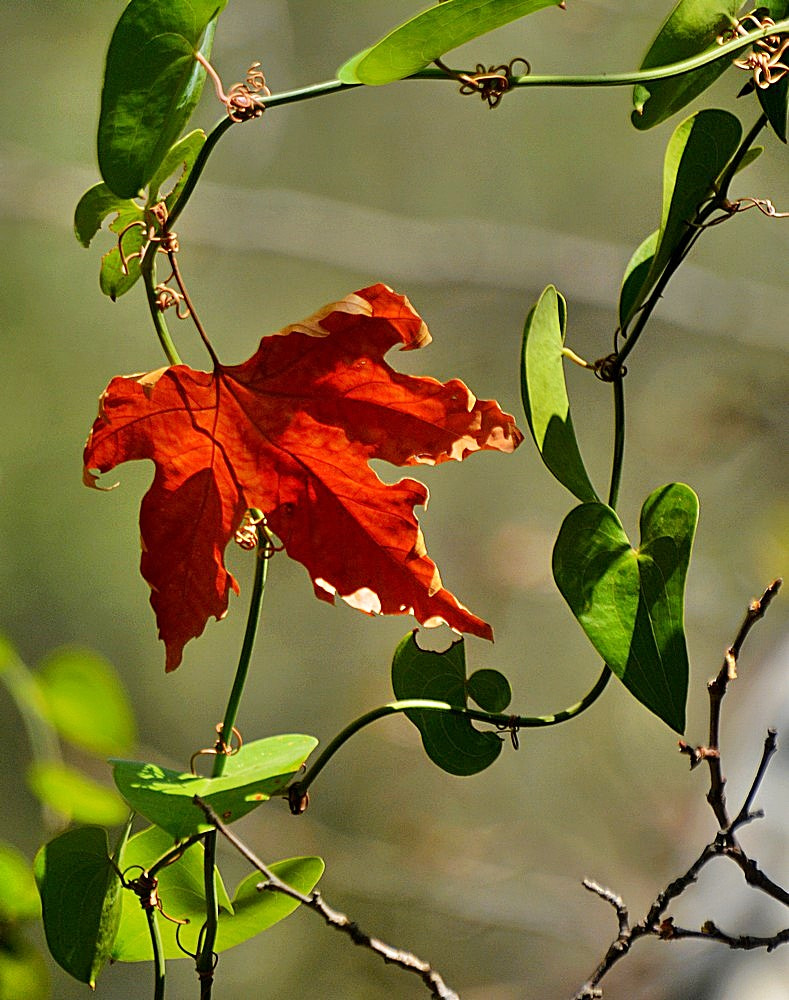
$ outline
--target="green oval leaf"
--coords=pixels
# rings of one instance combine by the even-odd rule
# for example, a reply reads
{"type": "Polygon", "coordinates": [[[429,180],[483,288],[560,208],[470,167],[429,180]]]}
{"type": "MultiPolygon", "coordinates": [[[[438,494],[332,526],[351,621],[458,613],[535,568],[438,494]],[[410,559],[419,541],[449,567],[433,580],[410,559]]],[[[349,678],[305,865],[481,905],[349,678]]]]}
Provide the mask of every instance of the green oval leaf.
{"type": "Polygon", "coordinates": [[[69,742],[101,757],[128,752],[136,740],[136,728],[128,696],[115,670],[107,660],[93,651],[77,648],[62,648],[51,652],[42,662],[36,675],[49,717],[61,736],[69,742]]]}
{"type": "Polygon", "coordinates": [[[121,198],[134,198],[148,184],[188,121],[201,95],[206,72],[195,59],[196,50],[209,58],[218,15],[225,6],[226,0],[131,0],[118,21],[108,49],[98,134],[98,155],[101,174],[110,189],[121,198]]]}
{"type": "Polygon", "coordinates": [[[105,826],[119,825],[127,820],[129,809],[114,789],[104,787],[73,768],[54,762],[38,762],[31,765],[28,771],[28,783],[31,790],[41,802],[60,813],[68,821],[105,826]]]}
{"type": "Polygon", "coordinates": [[[41,847],[34,861],[34,872],[41,898],[43,922],[48,946],[55,961],[74,978],[93,987],[101,969],[109,958],[120,918],[120,881],[110,857],[106,830],[91,826],[68,831],[41,847]]]}
{"type": "Polygon", "coordinates": [[[224,774],[217,778],[200,777],[189,773],[181,773],[150,763],[114,760],[114,778],[119,791],[132,808],[179,840],[198,832],[212,829],[201,810],[191,801],[196,794],[208,802],[225,823],[232,823],[271,797],[282,792],[318,743],[314,737],[302,735],[280,735],[244,744],[236,754],[228,758],[224,774]]]}
{"type": "Polygon", "coordinates": [[[523,334],[521,368],[521,394],[528,423],[542,460],[557,480],[582,501],[597,500],[597,495],[587,475],[574,432],[564,374],[562,349],[564,344],[566,324],[566,302],[553,285],[548,285],[527,317],[523,334]]]}
{"type": "Polygon", "coordinates": [[[466,687],[468,695],[485,711],[496,713],[501,713],[509,706],[512,696],[511,687],[506,677],[497,670],[486,668],[475,671],[468,679],[466,687]]]}
{"type": "MultiPolygon", "coordinates": [[[[740,4],[737,0],[679,0],[660,29],[639,68],[644,70],[677,62],[690,58],[717,46],[716,38],[732,24],[740,4]]],[[[723,58],[693,71],[678,76],[637,85],[633,93],[634,110],[630,118],[637,129],[646,130],[669,118],[706,89],[731,66],[731,58],[723,58]]]]}
{"type": "Polygon", "coordinates": [[[558,5],[558,0],[446,0],[429,8],[391,31],[377,43],[354,56],[337,70],[337,76],[342,82],[381,85],[404,78],[426,67],[436,58],[465,43],[513,21],[547,7],[558,5]]]}
{"type": "MultiPolygon", "coordinates": [[[[464,643],[461,637],[445,651],[440,653],[421,649],[417,643],[415,632],[411,632],[396,647],[392,665],[392,683],[396,697],[401,700],[414,699],[427,699],[446,702],[457,707],[466,707],[466,668],[464,643]]],[[[419,730],[426,753],[436,765],[451,774],[463,776],[475,774],[490,766],[500,754],[502,745],[500,738],[495,733],[478,731],[467,718],[446,712],[412,709],[404,713],[419,730]]]]}
{"type": "Polygon", "coordinates": [[[92,187],[82,195],[75,210],[74,225],[75,236],[85,248],[89,247],[93,238],[100,229],[105,218],[114,212],[118,214],[116,221],[121,223],[120,230],[131,222],[143,219],[143,211],[137,203],[130,199],[120,198],[102,182],[92,187]]]}
{"type": "Polygon", "coordinates": [[[633,548],[614,510],[599,502],[582,504],[569,513],[562,526],[553,551],[553,571],[557,586],[595,648],[636,699],[678,732],[684,731],[688,675],[688,662],[683,623],[684,587],[698,515],[698,500],[693,490],[682,484],[670,484],[651,493],[641,511],[641,541],[638,549],[633,548]]]}
{"type": "Polygon", "coordinates": [[[717,109],[705,109],[688,118],[676,128],[668,144],[664,160],[662,217],[649,267],[646,266],[653,237],[649,237],[640,246],[629,263],[620,297],[620,322],[624,331],[662,273],[671,255],[685,235],[698,210],[711,195],[716,181],[737,149],[742,133],[740,121],[729,112],[717,109]]]}

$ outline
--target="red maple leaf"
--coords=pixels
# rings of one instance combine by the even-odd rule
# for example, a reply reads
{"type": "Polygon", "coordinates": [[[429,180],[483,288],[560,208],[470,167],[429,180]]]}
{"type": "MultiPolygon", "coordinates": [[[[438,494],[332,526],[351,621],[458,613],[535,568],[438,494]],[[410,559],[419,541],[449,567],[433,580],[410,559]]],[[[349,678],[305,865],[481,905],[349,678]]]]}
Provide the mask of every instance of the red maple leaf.
{"type": "Polygon", "coordinates": [[[386,486],[369,467],[368,459],[381,458],[400,466],[459,460],[482,448],[511,453],[523,438],[512,420],[492,401],[477,400],[462,382],[409,376],[394,371],[382,358],[396,343],[405,351],[423,346],[431,340],[427,328],[408,301],[380,283],[327,306],[308,319],[263,339],[256,353],[245,363],[204,372],[178,365],[142,376],[115,377],[106,389],[84,453],[86,485],[97,486],[98,475],[129,459],[152,459],[156,475],[141,504],[142,574],[150,585],[168,672],[180,665],[184,643],[201,634],[209,617],[224,618],[231,586],[238,594],[238,585],[224,564],[223,553],[248,508],[259,508],[290,556],[306,565],[318,597],[333,603],[335,594],[367,613],[412,614],[425,625],[444,623],[459,631],[492,638],[490,626],[463,607],[442,585],[435,563],[428,557],[413,507],[427,503],[428,489],[411,478],[386,486]]]}

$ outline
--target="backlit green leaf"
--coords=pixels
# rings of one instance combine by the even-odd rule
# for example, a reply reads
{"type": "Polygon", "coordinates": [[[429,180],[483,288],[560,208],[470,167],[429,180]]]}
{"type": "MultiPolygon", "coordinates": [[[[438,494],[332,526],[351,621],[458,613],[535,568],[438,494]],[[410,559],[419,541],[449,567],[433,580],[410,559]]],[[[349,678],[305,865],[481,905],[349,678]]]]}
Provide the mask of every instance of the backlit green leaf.
{"type": "Polygon", "coordinates": [[[206,72],[195,59],[196,51],[209,58],[218,15],[225,6],[226,0],[132,0],[123,12],[113,34],[107,56],[98,135],[98,155],[102,177],[112,191],[122,198],[134,198],[148,184],[186,124],[201,95],[206,72]]]}
{"type": "Polygon", "coordinates": [[[429,8],[393,30],[377,43],[354,56],[338,69],[336,76],[345,83],[386,84],[406,77],[426,67],[436,58],[461,45],[508,23],[544,8],[558,5],[558,0],[446,0],[429,8]]]}
{"type": "Polygon", "coordinates": [[[485,711],[496,713],[502,713],[509,706],[512,695],[510,684],[505,676],[495,669],[485,668],[476,671],[468,678],[466,688],[468,695],[485,711]]]}
{"type": "Polygon", "coordinates": [[[615,512],[603,503],[585,503],[575,508],[565,519],[554,547],[553,570],[557,585],[594,647],[633,695],[677,732],[684,731],[688,675],[688,662],[683,623],[684,587],[698,515],[698,499],[691,489],[683,484],[670,484],[651,493],[641,511],[641,540],[638,549],[633,548],[615,512]]]}
{"type": "Polygon", "coordinates": [[[120,198],[103,183],[95,185],[83,194],[75,210],[74,227],[76,238],[87,249],[95,235],[100,229],[105,218],[112,213],[117,213],[123,220],[121,228],[129,223],[143,218],[142,208],[131,199],[120,198]]]}
{"type": "Polygon", "coordinates": [[[31,790],[41,802],[60,813],[66,820],[108,826],[119,825],[126,820],[129,810],[125,803],[114,790],[98,784],[79,771],[57,762],[38,762],[31,765],[28,771],[28,782],[31,790]]]}
{"type": "Polygon", "coordinates": [[[128,752],[134,744],[136,737],[134,718],[128,697],[115,670],[108,661],[96,653],[85,649],[64,647],[51,652],[41,663],[37,677],[50,718],[62,737],[73,744],[101,757],[128,752]]]}
{"type": "MultiPolygon", "coordinates": [[[[461,637],[442,653],[424,650],[417,643],[415,633],[411,632],[396,647],[392,665],[392,682],[395,695],[399,700],[426,699],[445,702],[456,707],[467,707],[467,682],[464,643],[461,637]]],[[[419,730],[426,753],[437,766],[454,775],[470,775],[478,773],[492,764],[500,754],[502,745],[500,738],[495,733],[478,731],[468,719],[445,711],[412,709],[404,713],[419,730]]]]}
{"type": "MultiPolygon", "coordinates": [[[[737,0],[679,0],[655,38],[639,68],[644,70],[685,60],[717,46],[716,38],[732,24],[740,4],[737,0]]],[[[631,119],[636,128],[644,130],[659,124],[681,109],[711,85],[731,64],[731,57],[717,60],[689,73],[636,86],[633,95],[634,110],[631,119]]]]}
{"type": "Polygon", "coordinates": [[[648,276],[652,268],[659,237],[661,232],[657,229],[647,237],[633,254],[627,266],[620,291],[619,308],[619,320],[621,329],[626,329],[639,307],[643,302],[648,291],[645,287],[648,276]]]}
{"type": "Polygon", "coordinates": [[[521,391],[524,408],[531,432],[544,463],[557,480],[581,500],[595,500],[597,496],[589,480],[576,440],[564,376],[562,349],[564,345],[566,322],[566,302],[553,286],[549,284],[527,317],[523,334],[521,369],[521,391]]]}
{"type": "Polygon", "coordinates": [[[150,182],[148,204],[153,206],[162,196],[160,190],[171,175],[179,173],[176,182],[166,197],[166,202],[168,210],[172,208],[180,193],[186,181],[206,138],[205,132],[197,129],[180,139],[168,152],[156,171],[150,182]]]}
{"type": "Polygon", "coordinates": [[[68,831],[41,847],[34,861],[34,871],[41,898],[43,921],[48,946],[55,961],[78,981],[94,986],[100,970],[109,958],[120,918],[120,881],[110,859],[106,830],[91,826],[68,831]]]}
{"type": "Polygon", "coordinates": [[[5,842],[0,842],[0,923],[6,924],[33,919],[39,916],[41,910],[40,901],[30,863],[17,849],[5,842]]]}
{"type": "Polygon", "coordinates": [[[315,737],[300,735],[280,735],[244,744],[236,754],[228,758],[224,774],[217,778],[200,777],[189,773],[181,773],[150,763],[117,760],[113,761],[115,782],[122,795],[132,808],[177,839],[183,839],[196,832],[211,829],[202,812],[192,801],[195,794],[205,800],[226,823],[231,823],[273,796],[282,792],[317,744],[315,737]]]}

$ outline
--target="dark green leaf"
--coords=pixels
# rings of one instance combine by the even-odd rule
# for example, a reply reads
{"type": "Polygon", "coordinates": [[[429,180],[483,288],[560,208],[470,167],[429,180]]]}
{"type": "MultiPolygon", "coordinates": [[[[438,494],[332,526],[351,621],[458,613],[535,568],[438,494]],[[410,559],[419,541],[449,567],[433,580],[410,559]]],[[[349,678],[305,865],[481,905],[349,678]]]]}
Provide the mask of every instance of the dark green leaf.
{"type": "Polygon", "coordinates": [[[6,924],[38,918],[41,910],[40,901],[30,863],[17,849],[5,842],[0,842],[0,923],[6,924]]]}
{"type": "Polygon", "coordinates": [[[117,674],[109,662],[95,652],[77,648],[61,648],[50,653],[42,662],[37,677],[50,719],[62,737],[75,745],[101,757],[128,752],[136,740],[135,724],[129,700],[117,674]]]}
{"type": "Polygon", "coordinates": [[[60,813],[66,820],[108,826],[119,825],[125,821],[130,810],[114,790],[98,784],[77,770],[57,762],[38,762],[31,765],[28,771],[28,782],[31,790],[41,802],[60,813]]]}
{"type": "MultiPolygon", "coordinates": [[[[183,942],[196,943],[196,937],[205,919],[204,854],[202,843],[188,847],[178,861],[161,869],[158,873],[158,892],[164,912],[173,917],[191,922],[189,928],[182,928],[180,935],[183,942]]],[[[137,896],[130,890],[123,890],[122,895],[122,911],[119,929],[112,950],[112,959],[126,962],[151,961],[153,957],[148,923],[137,896]]],[[[119,866],[129,880],[140,874],[140,869],[147,870],[174,846],[172,836],[157,827],[149,827],[130,838],[123,851],[119,866]]],[[[160,918],[159,927],[165,959],[188,958],[178,946],[175,935],[176,924],[160,918]]],[[[215,867],[215,880],[220,919],[234,910],[219,872],[215,867]]]]}
{"type": "Polygon", "coordinates": [[[642,243],[628,266],[620,298],[620,321],[624,330],[659,278],[674,251],[687,233],[689,226],[702,204],[711,196],[717,179],[737,149],[742,132],[739,120],[728,112],[716,109],[705,109],[683,121],[675,130],[668,144],[664,160],[662,217],[655,248],[649,267],[644,264],[648,257],[638,261],[639,255],[648,255],[651,237],[642,243]]]}
{"type": "Polygon", "coordinates": [[[684,586],[698,514],[698,499],[691,489],[683,484],[671,484],[655,491],[645,501],[641,515],[641,539],[639,548],[634,550],[615,512],[601,502],[583,504],[570,512],[562,526],[553,552],[553,571],[557,585],[594,647],[633,695],[677,732],[684,731],[688,673],[688,663],[683,624],[684,586]]]}
{"type": "Polygon", "coordinates": [[[468,679],[466,687],[468,695],[485,711],[496,713],[502,713],[510,704],[512,695],[511,688],[507,678],[497,670],[486,668],[475,671],[468,679]]]}
{"type": "MultiPolygon", "coordinates": [[[[737,0],[679,0],[653,41],[640,67],[644,70],[685,60],[717,46],[716,38],[732,24],[740,4],[737,0]]],[[[644,130],[659,124],[681,109],[711,85],[731,64],[731,57],[717,60],[689,73],[636,86],[633,95],[634,110],[631,119],[636,128],[644,130]]]]}
{"type": "Polygon", "coordinates": [[[558,0],[448,0],[434,5],[393,30],[377,43],[354,56],[338,69],[337,76],[343,82],[377,85],[389,83],[406,77],[426,67],[436,58],[465,43],[508,23],[544,8],[558,5],[558,0]]]}
{"type": "Polygon", "coordinates": [[[226,823],[233,822],[273,796],[282,792],[317,744],[313,737],[301,735],[280,735],[244,744],[237,754],[228,758],[224,775],[218,778],[199,777],[189,773],[180,773],[155,764],[131,761],[113,761],[115,782],[123,796],[132,808],[177,839],[183,839],[196,832],[211,829],[202,812],[191,800],[196,794],[205,800],[226,823]]]}
{"type": "Polygon", "coordinates": [[[195,59],[196,50],[209,58],[218,14],[225,6],[226,0],[131,0],[118,22],[108,50],[98,135],[98,155],[102,177],[112,191],[122,198],[134,198],[149,182],[188,121],[201,95],[206,72],[195,59]]]}
{"type": "Polygon", "coordinates": [[[41,898],[44,927],[48,946],[55,961],[73,977],[94,987],[100,971],[110,955],[120,917],[120,881],[110,859],[106,831],[98,827],[81,827],[60,835],[40,849],[34,861],[34,871],[41,898]]]}
{"type": "MultiPolygon", "coordinates": [[[[396,647],[392,665],[392,681],[395,694],[399,700],[426,699],[444,702],[459,707],[467,707],[466,688],[467,681],[464,642],[460,638],[442,653],[420,649],[414,632],[410,632],[396,647]]],[[[478,731],[468,719],[448,712],[412,709],[406,712],[407,717],[419,730],[426,753],[437,766],[454,775],[470,775],[478,773],[492,764],[501,752],[502,742],[495,733],[478,731]]]]}
{"type": "Polygon", "coordinates": [[[165,196],[168,210],[172,208],[180,193],[186,181],[206,138],[205,132],[198,128],[182,138],[170,149],[152,178],[150,182],[148,204],[153,206],[161,197],[160,190],[171,175],[180,172],[177,180],[171,191],[165,196]]]}
{"type": "Polygon", "coordinates": [[[521,389],[523,404],[531,432],[544,463],[557,480],[581,500],[595,500],[597,496],[587,475],[574,432],[564,374],[562,349],[564,344],[566,324],[566,302],[553,285],[548,285],[526,319],[522,344],[521,389]]]}

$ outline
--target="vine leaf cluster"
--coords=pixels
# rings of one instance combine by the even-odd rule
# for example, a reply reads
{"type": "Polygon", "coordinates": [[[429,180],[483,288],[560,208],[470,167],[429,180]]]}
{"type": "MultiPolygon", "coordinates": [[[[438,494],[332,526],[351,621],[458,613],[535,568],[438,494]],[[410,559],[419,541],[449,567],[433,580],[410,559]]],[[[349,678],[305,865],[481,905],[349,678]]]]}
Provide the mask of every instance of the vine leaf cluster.
{"type": "MultiPolygon", "coordinates": [[[[235,678],[214,746],[196,750],[189,773],[119,757],[113,760],[115,784],[128,807],[152,825],[132,835],[131,819],[111,844],[105,829],[91,824],[65,832],[41,848],[35,865],[49,950],[69,974],[93,985],[107,959],[154,961],[154,1000],[165,997],[165,961],[190,956],[198,973],[201,1000],[209,1000],[218,953],[260,933],[302,904],[397,966],[418,973],[434,997],[457,996],[430,964],[362,932],[316,893],[324,862],[312,856],[263,865],[227,827],[272,797],[287,798],[294,813],[304,812],[313,780],[352,736],[386,714],[403,713],[418,729],[428,758],[451,775],[476,775],[498,759],[506,734],[517,750],[520,730],[563,723],[591,707],[614,675],[640,703],[678,733],[684,732],[689,666],[684,627],[684,592],[699,511],[697,496],[685,483],[658,485],[642,503],[638,545],[633,544],[617,511],[625,448],[625,380],[628,362],[670,280],[706,229],[754,204],[774,220],[786,216],[761,195],[730,199],[731,183],[760,153],[754,142],[767,127],[786,143],[788,0],[774,0],[738,19],[736,3],[680,0],[659,30],[638,72],[589,76],[539,76],[522,56],[471,72],[447,67],[446,53],[516,19],[553,7],[545,16],[572,17],[572,7],[550,0],[442,0],[344,62],[332,81],[281,94],[271,92],[257,62],[242,83],[225,88],[209,61],[224,0],[131,0],[120,17],[107,54],[97,145],[102,180],[83,195],[75,214],[75,235],[88,247],[107,219],[117,241],[101,259],[100,289],[114,301],[141,281],[167,366],[141,376],[116,376],[105,389],[84,455],[86,485],[126,460],[153,459],[156,477],[141,504],[142,573],[149,585],[169,672],[180,664],[185,644],[201,634],[209,617],[223,618],[236,585],[223,556],[231,538],[255,555],[255,574],[247,626],[235,678]],[[320,600],[342,599],[368,614],[412,614],[419,622],[491,639],[493,630],[445,589],[413,511],[427,500],[426,488],[411,478],[386,487],[368,467],[372,457],[408,467],[463,459],[480,450],[514,453],[523,436],[494,400],[478,400],[463,383],[402,375],[383,359],[389,348],[421,348],[431,339],[424,322],[406,298],[382,283],[359,290],[266,338],[243,365],[224,366],[204,327],[179,264],[178,222],[217,144],[229,129],[277,107],[359,87],[410,79],[452,81],[496,109],[505,95],[534,86],[632,86],[634,127],[648,129],[673,116],[727,72],[747,71],[759,118],[745,133],[737,115],[713,108],[700,109],[675,128],[665,153],[660,223],[637,247],[624,272],[611,350],[588,362],[567,345],[568,307],[562,293],[549,284],[525,319],[520,366],[523,408],[531,436],[548,471],[577,501],[559,530],[552,558],[556,585],[602,663],[600,678],[579,703],[546,715],[512,714],[510,682],[497,670],[468,670],[462,638],[441,654],[421,649],[411,633],[397,647],[391,668],[395,700],[353,721],[308,765],[316,738],[295,733],[243,742],[235,725],[255,641],[268,564],[280,549],[305,565],[320,600]],[[567,361],[582,365],[613,395],[613,451],[607,492],[595,485],[573,425],[564,368],[567,361]],[[218,835],[229,839],[256,869],[230,896],[215,865],[218,835]],[[208,372],[182,366],[167,314],[190,322],[212,361],[208,372]],[[208,76],[227,114],[211,132],[184,132],[208,76]],[[213,757],[209,778],[194,772],[203,754],[213,757]],[[168,278],[156,274],[162,256],[167,258],[168,278]]],[[[634,928],[618,895],[589,883],[618,912],[619,936],[579,996],[595,996],[599,981],[638,935],[694,936],[668,922],[664,910],[712,856],[723,854],[739,864],[750,884],[787,901],[743,852],[734,834],[754,816],[750,807],[769,760],[768,747],[749,798],[734,821],[726,813],[718,743],[721,678],[712,687],[710,744],[687,753],[711,766],[710,800],[721,831],[696,864],[660,897],[644,922],[634,928]]],[[[701,934],[732,943],[712,922],[701,934]]],[[[747,629],[726,658],[730,669],[747,629]]]]}

